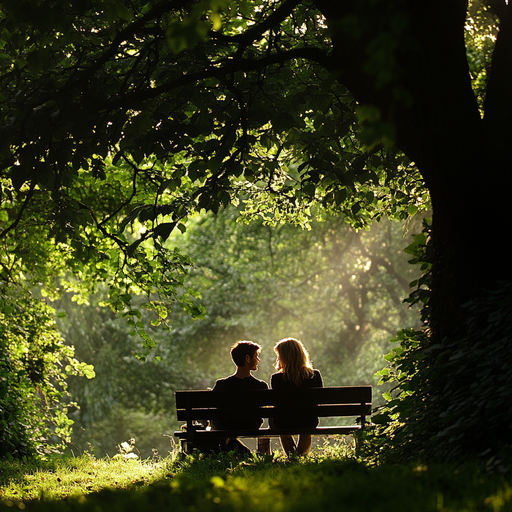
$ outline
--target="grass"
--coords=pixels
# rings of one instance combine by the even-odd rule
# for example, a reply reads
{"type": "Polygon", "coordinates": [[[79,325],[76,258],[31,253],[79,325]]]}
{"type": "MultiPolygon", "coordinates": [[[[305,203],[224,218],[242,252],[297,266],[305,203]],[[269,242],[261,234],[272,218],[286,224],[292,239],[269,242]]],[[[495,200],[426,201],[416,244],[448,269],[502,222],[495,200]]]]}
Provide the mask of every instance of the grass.
{"type": "Polygon", "coordinates": [[[118,458],[97,459],[88,455],[83,455],[79,457],[67,458],[62,459],[58,458],[45,462],[23,461],[5,461],[0,464],[0,500],[5,501],[48,500],[63,499],[72,496],[85,495],[99,491],[106,488],[113,489],[126,489],[136,486],[142,486],[166,478],[171,460],[164,460],[160,462],[118,458]]]}
{"type": "Polygon", "coordinates": [[[310,457],[290,460],[276,454],[272,457],[237,458],[231,454],[212,457],[197,456],[181,458],[174,452],[164,459],[143,461],[123,458],[98,459],[86,454],[80,457],[57,459],[36,463],[32,461],[0,461],[0,512],[19,510],[86,512],[144,512],[165,510],[193,512],[227,511],[234,512],[289,512],[372,511],[385,512],[436,511],[484,511],[489,512],[512,511],[512,483],[509,475],[488,474],[475,464],[426,466],[418,465],[386,465],[370,467],[357,460],[342,446],[317,451],[310,457]]]}

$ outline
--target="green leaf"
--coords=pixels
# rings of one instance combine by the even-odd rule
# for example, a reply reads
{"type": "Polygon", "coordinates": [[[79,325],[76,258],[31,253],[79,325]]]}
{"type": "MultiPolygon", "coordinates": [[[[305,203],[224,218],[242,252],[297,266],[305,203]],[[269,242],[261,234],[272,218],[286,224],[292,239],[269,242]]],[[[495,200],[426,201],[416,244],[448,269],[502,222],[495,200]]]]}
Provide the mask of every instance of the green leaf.
{"type": "Polygon", "coordinates": [[[127,247],[127,252],[128,256],[133,256],[135,252],[143,241],[142,237],[131,244],[127,247]]]}
{"type": "Polygon", "coordinates": [[[414,216],[418,211],[418,208],[414,205],[409,205],[408,208],[408,212],[410,216],[414,216]]]}
{"type": "Polygon", "coordinates": [[[346,189],[339,189],[341,190],[337,190],[335,194],[335,203],[338,207],[339,206],[345,201],[347,197],[347,193],[346,189]]]}
{"type": "Polygon", "coordinates": [[[175,227],[176,227],[177,223],[176,222],[173,222],[169,223],[162,223],[157,226],[154,230],[154,235],[159,236],[163,241],[167,240],[175,227]]]}

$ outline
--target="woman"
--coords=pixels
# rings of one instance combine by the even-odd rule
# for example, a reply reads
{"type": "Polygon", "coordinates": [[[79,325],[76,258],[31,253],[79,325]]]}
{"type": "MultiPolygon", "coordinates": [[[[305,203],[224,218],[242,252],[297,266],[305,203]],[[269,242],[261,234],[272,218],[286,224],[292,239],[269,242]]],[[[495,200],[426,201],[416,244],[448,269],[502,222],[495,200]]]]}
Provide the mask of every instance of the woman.
{"type": "MultiPolygon", "coordinates": [[[[311,387],[323,387],[322,377],[318,370],[313,369],[308,353],[301,341],[293,338],[286,338],[279,341],[274,348],[277,358],[275,367],[279,371],[271,376],[271,389],[293,389],[311,387]]],[[[296,452],[300,455],[308,454],[311,449],[311,435],[301,434],[297,446],[291,435],[281,436],[281,443],[286,453],[291,454],[296,452]]],[[[305,417],[291,420],[271,418],[270,424],[273,428],[316,427],[319,421],[317,417],[305,417]]]]}

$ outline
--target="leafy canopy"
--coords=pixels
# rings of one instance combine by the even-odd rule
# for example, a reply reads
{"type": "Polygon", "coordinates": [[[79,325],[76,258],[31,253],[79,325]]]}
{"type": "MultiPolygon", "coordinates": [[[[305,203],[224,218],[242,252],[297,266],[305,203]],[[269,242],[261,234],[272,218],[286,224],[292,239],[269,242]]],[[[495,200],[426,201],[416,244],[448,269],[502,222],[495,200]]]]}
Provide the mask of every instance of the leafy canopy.
{"type": "Polygon", "coordinates": [[[250,216],[259,215],[270,221],[291,219],[304,225],[319,206],[344,214],[358,227],[385,214],[403,217],[428,203],[428,198],[413,167],[404,156],[385,150],[377,142],[386,135],[373,110],[356,106],[351,94],[329,74],[329,35],[323,19],[312,5],[294,2],[189,2],[185,1],[79,2],[29,2],[3,2],[0,25],[2,51],[0,91],[2,124],[0,158],[2,198],[3,280],[16,280],[38,261],[55,261],[51,270],[45,268],[33,279],[51,290],[56,276],[71,272],[82,277],[83,289],[90,289],[94,281],[107,282],[111,290],[109,303],[114,309],[127,311],[134,319],[134,328],[151,345],[138,320],[140,312],[129,309],[133,294],[147,294],[147,307],[159,312],[163,322],[168,301],[177,303],[195,316],[203,313],[191,305],[187,293],[177,293],[190,261],[177,251],[169,251],[162,245],[174,229],[185,230],[189,213],[205,208],[214,212],[233,201],[250,216]]]}

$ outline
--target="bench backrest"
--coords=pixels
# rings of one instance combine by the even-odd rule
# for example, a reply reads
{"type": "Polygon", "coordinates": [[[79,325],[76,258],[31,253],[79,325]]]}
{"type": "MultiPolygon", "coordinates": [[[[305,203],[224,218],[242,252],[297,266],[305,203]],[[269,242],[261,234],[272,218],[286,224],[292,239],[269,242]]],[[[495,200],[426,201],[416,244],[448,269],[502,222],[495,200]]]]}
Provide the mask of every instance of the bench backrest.
{"type": "Polygon", "coordinates": [[[360,416],[363,424],[367,415],[371,414],[372,386],[345,386],[341,387],[307,388],[293,390],[235,390],[217,391],[191,390],[175,392],[178,421],[228,419],[273,418],[285,417],[290,418],[308,416],[327,417],[360,416]]]}

